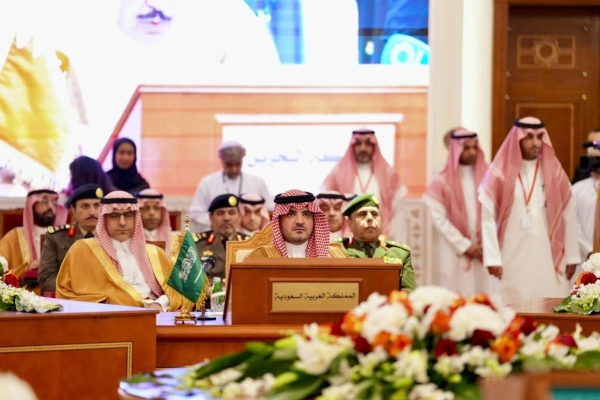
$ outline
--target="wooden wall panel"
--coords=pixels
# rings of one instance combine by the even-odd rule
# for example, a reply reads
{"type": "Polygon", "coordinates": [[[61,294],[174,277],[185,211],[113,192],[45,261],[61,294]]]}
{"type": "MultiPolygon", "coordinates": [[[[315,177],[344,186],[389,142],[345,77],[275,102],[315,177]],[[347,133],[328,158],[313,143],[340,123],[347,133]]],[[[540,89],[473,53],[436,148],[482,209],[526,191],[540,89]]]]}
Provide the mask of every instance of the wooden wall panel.
{"type": "Polygon", "coordinates": [[[218,122],[216,116],[220,114],[253,115],[276,114],[317,115],[358,114],[403,114],[403,119],[396,127],[395,164],[400,177],[408,186],[411,197],[420,197],[426,185],[426,138],[427,88],[213,88],[147,88],[139,89],[138,96],[142,104],[142,151],[141,172],[150,182],[167,196],[192,196],[199,181],[206,175],[221,168],[217,153],[221,141],[223,125],[218,122]]]}

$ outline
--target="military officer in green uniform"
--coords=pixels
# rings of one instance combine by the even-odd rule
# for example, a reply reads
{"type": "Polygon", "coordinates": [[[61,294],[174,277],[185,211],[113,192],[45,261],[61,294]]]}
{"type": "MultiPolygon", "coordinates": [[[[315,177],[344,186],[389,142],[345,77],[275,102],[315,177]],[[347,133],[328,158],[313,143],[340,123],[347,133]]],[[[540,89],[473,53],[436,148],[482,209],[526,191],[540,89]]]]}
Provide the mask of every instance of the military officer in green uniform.
{"type": "Polygon", "coordinates": [[[98,219],[100,207],[100,200],[103,196],[103,192],[99,185],[93,184],[86,184],[76,189],[67,202],[67,207],[69,207],[74,224],[68,224],[60,226],[52,226],[48,227],[41,252],[38,279],[42,294],[45,292],[54,292],[56,289],[56,278],[63,260],[69,249],[78,239],[94,237],[96,226],[98,219]]]}
{"type": "Polygon", "coordinates": [[[381,218],[379,210],[379,201],[377,197],[371,194],[362,194],[354,198],[343,211],[343,215],[348,218],[348,226],[354,237],[341,239],[346,252],[350,258],[380,258],[389,263],[401,263],[403,267],[400,285],[400,289],[412,290],[416,288],[416,284],[411,259],[410,247],[400,243],[381,239],[381,218]]]}
{"type": "Polygon", "coordinates": [[[240,241],[249,238],[249,236],[236,231],[241,217],[238,205],[239,201],[236,195],[228,193],[215,197],[211,202],[208,209],[210,222],[213,230],[199,233],[194,233],[193,236],[196,243],[198,253],[201,258],[202,262],[210,256],[214,256],[217,261],[215,266],[209,273],[209,278],[212,285],[213,277],[225,278],[226,243],[229,241],[240,241]]]}

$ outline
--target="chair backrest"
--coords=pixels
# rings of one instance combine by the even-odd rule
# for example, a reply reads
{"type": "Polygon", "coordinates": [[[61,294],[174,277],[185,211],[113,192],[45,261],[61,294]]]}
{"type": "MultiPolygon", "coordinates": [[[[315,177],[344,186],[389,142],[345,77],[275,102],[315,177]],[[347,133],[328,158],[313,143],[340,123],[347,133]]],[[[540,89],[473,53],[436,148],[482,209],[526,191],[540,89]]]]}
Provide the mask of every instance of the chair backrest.
{"type": "Polygon", "coordinates": [[[41,256],[41,252],[43,249],[44,244],[46,235],[45,234],[41,234],[40,237],[40,258],[41,256]]]}
{"type": "Polygon", "coordinates": [[[0,210],[0,238],[2,237],[12,229],[16,227],[21,227],[23,224],[23,210],[21,207],[20,209],[4,210],[0,210]]]}
{"type": "Polygon", "coordinates": [[[231,241],[227,242],[226,255],[226,279],[229,275],[229,271],[231,263],[243,261],[253,250],[259,247],[271,244],[272,242],[272,224],[270,221],[261,231],[257,231],[249,238],[243,241],[231,241]]]}
{"type": "Polygon", "coordinates": [[[154,245],[161,248],[162,250],[166,250],[166,245],[165,241],[151,241],[147,240],[146,243],[149,244],[154,245]]]}
{"type": "Polygon", "coordinates": [[[176,231],[182,230],[181,229],[181,222],[180,224],[181,218],[181,212],[179,211],[169,211],[169,219],[171,226],[171,230],[176,231]]]}

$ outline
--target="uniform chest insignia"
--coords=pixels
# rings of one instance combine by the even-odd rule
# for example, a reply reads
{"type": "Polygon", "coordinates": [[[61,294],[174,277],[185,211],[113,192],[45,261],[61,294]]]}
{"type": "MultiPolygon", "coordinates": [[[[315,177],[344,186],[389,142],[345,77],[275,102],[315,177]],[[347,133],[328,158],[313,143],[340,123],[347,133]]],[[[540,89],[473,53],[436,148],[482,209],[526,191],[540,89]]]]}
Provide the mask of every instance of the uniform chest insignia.
{"type": "Polygon", "coordinates": [[[208,257],[214,254],[212,251],[207,249],[202,252],[202,256],[204,257],[208,257]]]}
{"type": "Polygon", "coordinates": [[[77,226],[73,225],[68,228],[67,235],[70,237],[74,237],[76,233],[76,227],[77,226]]]}
{"type": "Polygon", "coordinates": [[[212,233],[208,236],[207,241],[208,244],[213,244],[213,243],[215,239],[215,235],[212,233]]]}
{"type": "Polygon", "coordinates": [[[385,256],[384,255],[383,260],[385,263],[394,264],[403,264],[402,259],[397,257],[385,256]]]}

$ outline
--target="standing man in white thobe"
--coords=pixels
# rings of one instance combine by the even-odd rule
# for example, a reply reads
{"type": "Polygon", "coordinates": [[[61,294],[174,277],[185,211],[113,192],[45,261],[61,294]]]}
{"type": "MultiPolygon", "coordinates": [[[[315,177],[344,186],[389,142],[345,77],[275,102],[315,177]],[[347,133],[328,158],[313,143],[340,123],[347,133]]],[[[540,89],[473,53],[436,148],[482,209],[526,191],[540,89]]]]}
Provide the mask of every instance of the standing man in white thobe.
{"type": "Polygon", "coordinates": [[[436,229],[434,235],[435,250],[434,257],[438,258],[434,262],[438,269],[438,283],[467,297],[482,292],[492,295],[491,278],[482,264],[481,221],[481,209],[477,197],[477,190],[487,169],[484,154],[479,145],[477,134],[462,128],[452,130],[450,137],[449,152],[445,168],[433,178],[423,197],[431,213],[433,223],[436,229]]]}
{"type": "Polygon", "coordinates": [[[577,237],[578,224],[569,179],[556,156],[544,123],[532,116],[517,120],[498,151],[487,171],[479,190],[482,218],[483,260],[490,274],[501,280],[500,288],[503,300],[508,304],[527,299],[547,297],[566,297],[569,293],[569,282],[580,259],[577,237]]]}
{"type": "Polygon", "coordinates": [[[246,152],[245,148],[239,143],[234,141],[229,141],[222,144],[219,150],[219,154],[222,164],[222,170],[210,174],[204,177],[200,182],[191,203],[189,211],[190,221],[190,230],[193,232],[200,232],[212,230],[209,217],[208,208],[213,199],[222,194],[229,193],[239,196],[245,193],[252,193],[257,194],[265,199],[268,210],[272,210],[274,205],[273,198],[270,193],[265,182],[262,178],[252,174],[242,172],[242,162],[246,152]]]}
{"type": "MultiPolygon", "coordinates": [[[[598,187],[600,176],[600,169],[594,167],[594,156],[600,161],[600,150],[593,147],[588,147],[588,155],[591,169],[589,178],[578,181],[574,184],[572,188],[579,225],[578,238],[581,260],[586,262],[593,250],[594,222],[596,215],[596,208],[598,187]]],[[[600,143],[600,129],[596,129],[588,134],[588,141],[592,142],[597,141],[600,143]]],[[[575,275],[576,277],[582,271],[580,266],[578,266],[575,275]]]]}
{"type": "Polygon", "coordinates": [[[385,159],[379,147],[374,130],[367,128],[360,128],[353,131],[350,144],[346,152],[326,178],[322,185],[321,192],[328,191],[336,191],[340,193],[372,194],[381,200],[380,204],[383,235],[393,241],[407,243],[405,224],[405,218],[402,205],[402,199],[407,195],[408,191],[393,168],[385,159]]]}

